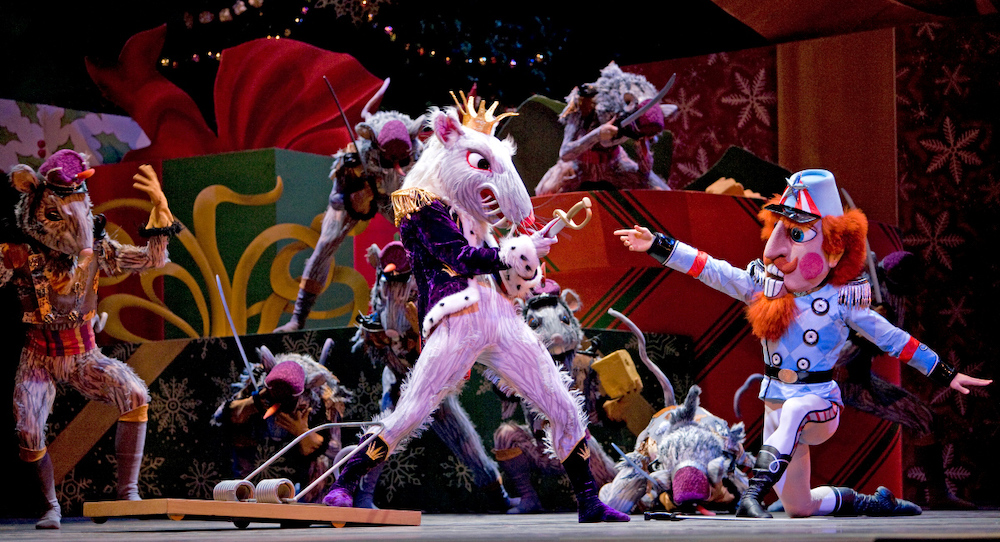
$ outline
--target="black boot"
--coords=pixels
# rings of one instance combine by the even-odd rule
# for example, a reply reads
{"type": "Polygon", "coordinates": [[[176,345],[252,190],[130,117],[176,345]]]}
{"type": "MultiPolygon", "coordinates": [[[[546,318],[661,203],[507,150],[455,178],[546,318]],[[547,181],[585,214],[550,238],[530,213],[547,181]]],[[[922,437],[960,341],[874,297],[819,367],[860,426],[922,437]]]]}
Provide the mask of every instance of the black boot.
{"type": "Polygon", "coordinates": [[[758,454],[756,463],[753,469],[753,476],[749,481],[748,488],[741,497],[736,514],[739,517],[768,518],[774,517],[762,507],[763,499],[782,476],[790,461],[790,456],[782,454],[776,449],[767,445],[763,445],[758,454]]]}
{"type": "Polygon", "coordinates": [[[582,439],[567,458],[562,463],[575,491],[578,505],[578,519],[580,523],[609,522],[625,522],[630,520],[629,516],[605,505],[598,497],[598,489],[591,473],[589,464],[591,452],[587,444],[586,439],[582,439]]]}
{"type": "Polygon", "coordinates": [[[329,506],[344,507],[354,507],[354,496],[358,489],[359,483],[365,475],[375,467],[386,460],[388,453],[388,445],[380,436],[376,436],[364,449],[353,456],[342,466],[340,475],[332,485],[330,490],[324,498],[323,503],[329,506]]]}
{"type": "Polygon", "coordinates": [[[850,488],[844,487],[832,487],[837,496],[837,504],[831,515],[838,516],[868,516],[875,517],[920,515],[922,511],[920,507],[909,501],[895,498],[891,491],[880,485],[874,495],[861,494],[850,488]]]}

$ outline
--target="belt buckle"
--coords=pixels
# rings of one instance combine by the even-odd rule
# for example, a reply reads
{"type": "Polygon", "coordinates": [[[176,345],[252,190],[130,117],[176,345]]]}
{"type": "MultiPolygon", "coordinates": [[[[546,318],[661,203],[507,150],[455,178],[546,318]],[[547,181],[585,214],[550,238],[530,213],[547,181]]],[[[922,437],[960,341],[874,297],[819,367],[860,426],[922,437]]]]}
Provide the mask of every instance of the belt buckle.
{"type": "Polygon", "coordinates": [[[780,381],[787,384],[792,384],[796,383],[799,379],[797,372],[791,369],[784,368],[779,370],[777,376],[780,381]]]}

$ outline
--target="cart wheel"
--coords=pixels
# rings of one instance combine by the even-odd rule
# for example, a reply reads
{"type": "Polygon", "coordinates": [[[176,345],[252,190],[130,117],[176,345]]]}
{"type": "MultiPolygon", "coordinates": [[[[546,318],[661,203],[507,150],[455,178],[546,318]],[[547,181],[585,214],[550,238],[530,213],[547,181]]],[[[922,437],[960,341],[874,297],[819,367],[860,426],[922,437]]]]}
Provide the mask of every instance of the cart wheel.
{"type": "Polygon", "coordinates": [[[250,522],[249,520],[243,519],[239,519],[237,520],[233,520],[233,524],[238,528],[241,529],[245,529],[249,526],[250,522]]]}
{"type": "Polygon", "coordinates": [[[279,524],[282,529],[299,528],[306,528],[310,526],[312,522],[301,520],[287,520],[279,522],[279,524]]]}
{"type": "Polygon", "coordinates": [[[109,518],[105,517],[93,517],[92,519],[93,523],[98,524],[103,524],[107,522],[109,518]]]}
{"type": "Polygon", "coordinates": [[[331,522],[331,525],[335,528],[341,528],[345,527],[346,523],[347,522],[331,522]]]}
{"type": "Polygon", "coordinates": [[[175,521],[179,521],[183,519],[185,515],[181,514],[168,514],[168,518],[175,521]]]}

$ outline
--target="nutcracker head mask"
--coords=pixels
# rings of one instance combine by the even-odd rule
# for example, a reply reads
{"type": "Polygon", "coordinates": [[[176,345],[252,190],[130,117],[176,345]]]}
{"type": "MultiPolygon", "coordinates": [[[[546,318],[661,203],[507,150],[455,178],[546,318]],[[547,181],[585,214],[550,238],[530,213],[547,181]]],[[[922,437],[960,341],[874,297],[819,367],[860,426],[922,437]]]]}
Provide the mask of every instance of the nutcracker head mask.
{"type": "Polygon", "coordinates": [[[825,170],[812,169],[797,172],[788,179],[788,186],[784,193],[765,206],[759,216],[763,222],[762,237],[766,242],[762,260],[765,266],[765,294],[750,307],[750,318],[757,336],[768,338],[780,336],[794,317],[794,295],[809,292],[829,283],[835,286],[844,285],[858,276],[864,266],[866,251],[867,219],[861,211],[856,209],[844,211],[833,174],[825,170]]]}

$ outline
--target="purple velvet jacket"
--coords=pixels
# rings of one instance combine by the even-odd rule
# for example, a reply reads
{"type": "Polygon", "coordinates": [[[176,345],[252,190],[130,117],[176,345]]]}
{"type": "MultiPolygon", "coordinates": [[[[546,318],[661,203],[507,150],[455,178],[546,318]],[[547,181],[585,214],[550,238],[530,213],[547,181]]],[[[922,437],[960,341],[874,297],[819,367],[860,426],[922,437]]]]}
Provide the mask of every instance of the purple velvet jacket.
{"type": "Polygon", "coordinates": [[[477,248],[470,245],[450,211],[450,207],[439,201],[432,201],[400,221],[400,238],[410,257],[418,288],[418,313],[422,323],[430,308],[436,305],[455,306],[457,310],[464,308],[461,293],[469,289],[471,280],[477,275],[491,274],[509,267],[500,261],[499,249],[486,247],[477,248]]]}

